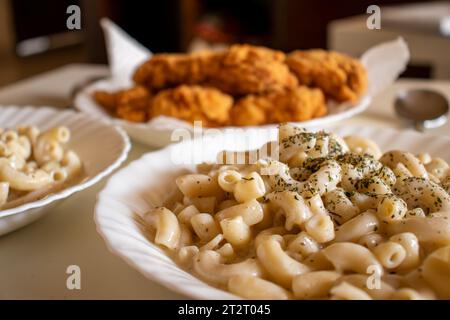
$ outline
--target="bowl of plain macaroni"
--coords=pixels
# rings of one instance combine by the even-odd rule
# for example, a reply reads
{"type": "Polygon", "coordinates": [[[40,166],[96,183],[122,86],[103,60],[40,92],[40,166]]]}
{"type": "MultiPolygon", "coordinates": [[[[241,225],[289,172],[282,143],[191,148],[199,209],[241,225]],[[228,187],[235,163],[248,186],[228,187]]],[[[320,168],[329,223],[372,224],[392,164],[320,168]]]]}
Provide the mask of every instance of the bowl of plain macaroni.
{"type": "Polygon", "coordinates": [[[338,127],[330,131],[309,131],[286,124],[280,126],[273,142],[262,135],[247,140],[244,133],[229,133],[204,139],[202,148],[193,148],[194,142],[185,142],[145,155],[114,175],[99,195],[95,215],[98,230],[110,249],[147,277],[187,296],[203,299],[369,299],[450,299],[450,170],[447,162],[450,158],[450,138],[429,136],[407,131],[361,127],[338,127]],[[196,161],[180,161],[180,157],[190,158],[189,150],[194,150],[196,161]]]}
{"type": "Polygon", "coordinates": [[[75,192],[80,191],[92,185],[116,168],[125,160],[129,147],[128,139],[121,129],[117,129],[101,121],[92,119],[88,116],[71,111],[60,112],[55,109],[47,108],[17,107],[1,107],[0,113],[0,235],[10,232],[39,218],[49,209],[75,192]]]}

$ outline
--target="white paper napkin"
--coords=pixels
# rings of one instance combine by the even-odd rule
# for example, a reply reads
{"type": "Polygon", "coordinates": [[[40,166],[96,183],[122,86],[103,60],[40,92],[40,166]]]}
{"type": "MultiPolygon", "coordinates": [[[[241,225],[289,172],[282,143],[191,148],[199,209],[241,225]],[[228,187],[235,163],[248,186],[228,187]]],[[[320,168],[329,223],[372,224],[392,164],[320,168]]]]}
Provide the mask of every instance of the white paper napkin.
{"type": "Polygon", "coordinates": [[[407,44],[402,38],[398,38],[398,39],[380,44],[369,49],[362,55],[361,60],[367,70],[368,76],[368,89],[367,94],[373,96],[382,91],[392,84],[405,69],[409,60],[410,56],[407,44]]]}
{"type": "Polygon", "coordinates": [[[109,62],[109,66],[112,80],[116,83],[124,86],[128,86],[132,85],[132,76],[136,68],[146,60],[151,57],[152,53],[146,48],[130,36],[122,29],[110,20],[106,18],[102,18],[100,24],[103,30],[105,38],[107,55],[109,62]]]}

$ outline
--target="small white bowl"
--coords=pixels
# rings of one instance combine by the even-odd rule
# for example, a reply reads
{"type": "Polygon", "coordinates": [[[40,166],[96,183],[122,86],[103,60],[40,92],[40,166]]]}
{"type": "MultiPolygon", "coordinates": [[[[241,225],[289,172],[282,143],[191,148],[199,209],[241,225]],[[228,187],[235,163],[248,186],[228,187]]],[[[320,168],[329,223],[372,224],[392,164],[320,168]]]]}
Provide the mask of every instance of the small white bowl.
{"type": "Polygon", "coordinates": [[[68,110],[62,111],[47,107],[32,107],[6,106],[0,108],[0,128],[13,128],[26,125],[33,125],[43,130],[57,126],[67,126],[71,132],[71,139],[69,143],[69,148],[75,151],[80,157],[83,163],[85,177],[82,182],[71,186],[36,201],[26,203],[20,206],[0,211],[0,236],[26,225],[38,219],[64,199],[77,192],[92,186],[120,166],[127,156],[130,146],[129,138],[121,128],[115,127],[100,119],[95,119],[88,115],[68,110]]]}
{"type": "MultiPolygon", "coordinates": [[[[160,248],[152,243],[145,234],[139,218],[150,209],[161,205],[175,187],[174,178],[184,170],[194,170],[195,164],[173,164],[185,156],[200,155],[201,161],[210,161],[215,159],[218,152],[224,150],[241,150],[257,148],[269,140],[273,139],[269,133],[265,135],[253,135],[251,139],[247,139],[246,133],[236,133],[232,133],[208,138],[202,151],[191,148],[195,141],[188,141],[173,145],[159,151],[150,153],[133,162],[113,175],[99,195],[95,211],[95,219],[98,231],[104,239],[111,251],[121,257],[134,268],[141,272],[144,276],[186,296],[201,299],[233,299],[238,298],[229,293],[210,286],[178,267],[160,248]]],[[[346,126],[327,130],[343,136],[356,135],[372,139],[379,144],[382,151],[397,149],[409,151],[415,153],[428,152],[433,156],[441,157],[446,160],[450,160],[450,137],[425,135],[410,131],[402,131],[372,127],[346,126]]]]}

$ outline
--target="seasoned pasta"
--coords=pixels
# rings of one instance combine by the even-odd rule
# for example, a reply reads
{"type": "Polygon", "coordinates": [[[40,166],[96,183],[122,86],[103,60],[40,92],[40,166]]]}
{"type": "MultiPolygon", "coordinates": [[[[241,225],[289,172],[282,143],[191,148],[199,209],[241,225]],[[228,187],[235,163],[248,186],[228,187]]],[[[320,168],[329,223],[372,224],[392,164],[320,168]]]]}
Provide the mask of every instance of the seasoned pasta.
{"type": "MultiPolygon", "coordinates": [[[[415,155],[408,152],[394,150],[383,153],[374,141],[354,136],[343,138],[322,131],[311,132],[286,124],[279,127],[279,157],[256,159],[254,163],[218,164],[201,165],[203,170],[176,178],[176,183],[180,191],[180,198],[175,205],[168,204],[166,208],[154,208],[144,216],[149,228],[154,230],[154,242],[170,252],[178,264],[210,284],[248,299],[450,299],[450,170],[446,160],[426,154],[415,155]]],[[[25,142],[17,154],[27,154],[29,146],[25,142]]],[[[0,200],[8,186],[0,183],[0,200]]],[[[60,157],[57,150],[50,157],[60,157]]]]}
{"type": "Polygon", "coordinates": [[[37,127],[29,126],[20,128],[16,130],[0,128],[0,210],[15,207],[24,203],[36,200],[58,190],[66,183],[79,176],[82,170],[82,162],[76,153],[66,147],[70,139],[70,130],[65,127],[55,127],[42,132],[37,127]]]}

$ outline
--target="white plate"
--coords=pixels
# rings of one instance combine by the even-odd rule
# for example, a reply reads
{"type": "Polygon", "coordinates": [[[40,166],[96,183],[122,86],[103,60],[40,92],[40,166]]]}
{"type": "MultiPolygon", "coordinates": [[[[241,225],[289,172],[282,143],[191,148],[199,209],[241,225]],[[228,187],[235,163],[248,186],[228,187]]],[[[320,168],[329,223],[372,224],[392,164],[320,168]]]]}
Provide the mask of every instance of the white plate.
{"type": "Polygon", "coordinates": [[[104,121],[96,119],[84,114],[72,111],[61,111],[47,107],[28,107],[9,106],[0,108],[0,128],[14,128],[25,125],[34,125],[43,130],[49,128],[62,125],[68,127],[71,132],[71,139],[68,147],[75,151],[80,157],[83,163],[85,178],[81,183],[76,184],[38,200],[24,204],[20,206],[5,210],[0,210],[0,235],[6,234],[38,219],[60,202],[74,193],[92,186],[114,170],[126,159],[131,144],[126,134],[122,129],[113,126],[104,121]]]}
{"type": "MultiPolygon", "coordinates": [[[[175,165],[174,161],[179,160],[179,154],[183,154],[186,158],[192,142],[187,141],[176,145],[172,145],[162,150],[145,155],[113,175],[99,195],[95,211],[95,218],[98,232],[102,235],[110,250],[121,257],[129,264],[148,278],[157,282],[175,291],[190,297],[202,299],[228,299],[237,297],[226,292],[210,286],[179,268],[166,254],[149,240],[142,231],[136,217],[143,214],[153,207],[161,205],[174,186],[173,179],[181,171],[187,169],[192,170],[195,165],[175,165]]],[[[368,127],[337,127],[333,131],[343,136],[352,134],[370,138],[377,142],[383,151],[395,149],[407,150],[414,153],[425,152],[450,160],[450,137],[423,135],[410,131],[399,131],[391,129],[380,129],[368,127]]],[[[242,150],[248,148],[257,148],[267,141],[267,137],[274,134],[253,136],[251,143],[247,144],[247,137],[242,133],[237,136],[232,132],[223,136],[216,136],[208,138],[207,145],[199,160],[210,160],[215,159],[216,153],[224,149],[235,150],[242,150]]]]}
{"type": "MultiPolygon", "coordinates": [[[[98,90],[113,91],[123,89],[123,86],[109,79],[97,81],[79,91],[76,95],[74,101],[74,106],[79,110],[88,114],[109,120],[125,129],[130,136],[137,141],[155,147],[160,147],[165,146],[171,143],[171,135],[174,129],[181,128],[191,129],[192,127],[186,123],[175,119],[168,120],[168,118],[160,117],[152,120],[147,123],[135,123],[113,117],[109,114],[100,106],[95,101],[92,97],[93,92],[98,90]]],[[[329,112],[326,116],[302,122],[294,122],[293,124],[308,128],[317,126],[321,126],[346,119],[351,117],[366,110],[371,101],[370,96],[364,96],[357,104],[353,105],[349,103],[337,104],[328,103],[329,112]]],[[[262,129],[269,128],[275,128],[277,124],[270,124],[257,127],[262,129]]],[[[231,127],[223,127],[222,131],[231,127]]],[[[245,127],[248,128],[256,128],[254,127],[245,127]]]]}

